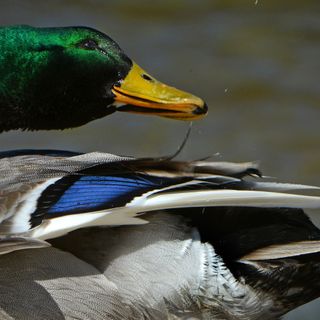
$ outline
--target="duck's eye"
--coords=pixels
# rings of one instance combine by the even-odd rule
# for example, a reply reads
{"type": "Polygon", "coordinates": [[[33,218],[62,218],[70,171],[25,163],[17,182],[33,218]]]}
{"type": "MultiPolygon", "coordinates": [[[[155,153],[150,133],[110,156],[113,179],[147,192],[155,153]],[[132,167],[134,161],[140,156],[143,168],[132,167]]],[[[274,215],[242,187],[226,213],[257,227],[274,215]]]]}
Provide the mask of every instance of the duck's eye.
{"type": "Polygon", "coordinates": [[[154,81],[150,76],[146,74],[142,74],[141,77],[146,80],[149,81],[153,82],[154,81]]]}
{"type": "Polygon", "coordinates": [[[95,40],[89,39],[87,39],[82,41],[77,45],[81,48],[89,50],[94,50],[98,48],[98,44],[95,40]]]}

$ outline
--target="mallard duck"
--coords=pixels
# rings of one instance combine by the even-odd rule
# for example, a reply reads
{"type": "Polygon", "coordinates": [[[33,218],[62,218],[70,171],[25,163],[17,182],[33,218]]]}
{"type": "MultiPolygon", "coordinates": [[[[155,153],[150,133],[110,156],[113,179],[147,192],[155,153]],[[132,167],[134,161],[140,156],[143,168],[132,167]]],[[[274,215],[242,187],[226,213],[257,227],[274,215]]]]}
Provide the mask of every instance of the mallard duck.
{"type": "MultiPolygon", "coordinates": [[[[0,158],[1,222],[0,284],[5,294],[0,297],[0,313],[2,319],[183,319],[274,319],[319,295],[319,267],[320,233],[301,209],[320,207],[320,197],[299,194],[298,189],[304,193],[315,187],[265,182],[255,163],[230,163],[203,161],[184,162],[165,159],[137,159],[101,153],[81,154],[71,152],[22,150],[2,153],[0,158]]],[[[172,118],[189,120],[203,116],[207,110],[205,103],[200,99],[160,84],[127,58],[111,39],[97,31],[87,28],[39,29],[21,26],[0,29],[1,42],[0,91],[0,131],[15,129],[61,129],[80,125],[118,110],[161,115],[172,118]]]]}

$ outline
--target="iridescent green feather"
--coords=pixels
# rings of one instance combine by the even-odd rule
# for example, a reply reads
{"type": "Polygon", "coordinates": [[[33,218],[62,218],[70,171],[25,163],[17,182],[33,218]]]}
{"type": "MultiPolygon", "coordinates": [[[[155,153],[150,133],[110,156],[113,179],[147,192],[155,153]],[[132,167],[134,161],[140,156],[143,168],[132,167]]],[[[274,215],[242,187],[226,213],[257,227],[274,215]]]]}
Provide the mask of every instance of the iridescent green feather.
{"type": "Polygon", "coordinates": [[[0,126],[1,130],[16,128],[29,129],[50,129],[77,126],[108,114],[113,110],[106,108],[113,102],[113,95],[109,89],[129,72],[132,62],[122,51],[114,41],[102,33],[93,29],[82,27],[54,28],[35,28],[27,26],[0,27],[0,126]],[[98,45],[93,51],[83,45],[87,40],[98,45]]]}

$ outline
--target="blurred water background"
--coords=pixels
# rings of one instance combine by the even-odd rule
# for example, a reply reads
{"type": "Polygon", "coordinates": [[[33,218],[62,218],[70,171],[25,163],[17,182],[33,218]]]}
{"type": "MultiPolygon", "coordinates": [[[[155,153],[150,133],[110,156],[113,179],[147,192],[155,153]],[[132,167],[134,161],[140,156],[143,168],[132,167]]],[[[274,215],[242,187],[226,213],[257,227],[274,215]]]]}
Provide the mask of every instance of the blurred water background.
{"type": "MultiPolygon", "coordinates": [[[[190,139],[180,158],[195,159],[213,155],[216,160],[242,161],[259,160],[265,174],[292,182],[320,185],[319,117],[320,113],[320,0],[196,0],[167,0],[157,1],[139,0],[135,1],[125,0],[110,1],[104,0],[0,0],[0,25],[27,24],[38,26],[53,26],[84,25],[96,28],[108,34],[118,42],[128,55],[159,80],[201,96],[209,104],[209,114],[204,120],[195,122],[190,139]]],[[[119,113],[91,123],[81,128],[57,132],[11,132],[0,135],[1,150],[21,148],[56,148],[87,152],[96,150],[135,156],[157,156],[171,154],[177,149],[185,134],[188,124],[159,118],[153,118],[119,113]]],[[[320,303],[315,301],[289,314],[285,319],[319,319],[320,303]]]]}

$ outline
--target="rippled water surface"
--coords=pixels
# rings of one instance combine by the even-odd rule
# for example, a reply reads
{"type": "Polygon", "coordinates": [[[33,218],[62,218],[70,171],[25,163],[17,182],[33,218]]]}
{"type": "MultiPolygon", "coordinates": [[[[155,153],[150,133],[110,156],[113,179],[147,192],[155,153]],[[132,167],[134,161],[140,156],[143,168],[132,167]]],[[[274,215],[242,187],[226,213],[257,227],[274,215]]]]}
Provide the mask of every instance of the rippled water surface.
{"type": "MultiPolygon", "coordinates": [[[[0,24],[28,24],[39,26],[85,25],[97,28],[114,38],[128,54],[154,76],[167,83],[199,95],[207,101],[210,111],[206,119],[194,123],[191,137],[181,157],[194,159],[214,155],[216,159],[238,161],[259,160],[266,175],[275,176],[288,181],[320,185],[319,117],[320,113],[320,1],[268,0],[236,0],[232,1],[196,0],[134,1],[76,0],[34,1],[0,0],[0,24]]],[[[0,135],[0,149],[27,148],[58,148],[85,151],[97,150],[137,156],[165,155],[174,152],[184,136],[187,124],[159,118],[153,118],[124,114],[116,114],[101,120],[95,121],[81,128],[59,132],[11,132],[0,135]]],[[[320,306],[315,302],[291,314],[286,319],[318,319],[320,306]]]]}

